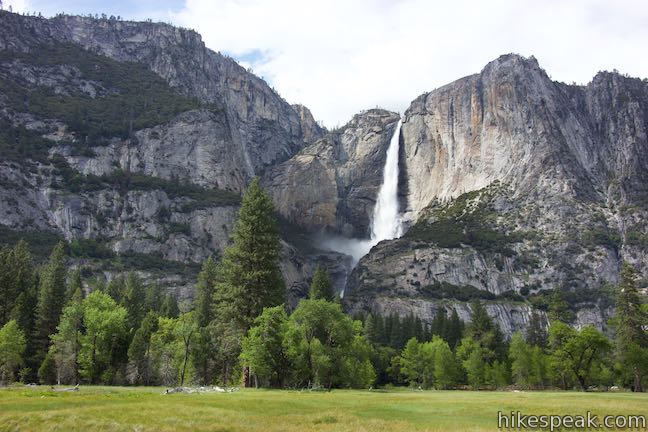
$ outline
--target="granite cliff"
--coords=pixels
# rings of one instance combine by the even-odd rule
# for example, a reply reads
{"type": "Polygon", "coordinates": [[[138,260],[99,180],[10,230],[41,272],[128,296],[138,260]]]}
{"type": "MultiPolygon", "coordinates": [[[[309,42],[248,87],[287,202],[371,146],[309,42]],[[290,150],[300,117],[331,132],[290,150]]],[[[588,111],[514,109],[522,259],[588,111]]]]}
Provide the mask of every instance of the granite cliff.
{"type": "Polygon", "coordinates": [[[318,126],[307,107],[289,104],[263,81],[227,57],[207,49],[196,32],[163,24],[63,16],[47,19],[0,12],[0,240],[5,243],[25,235],[44,248],[60,238],[68,240],[74,260],[94,274],[109,277],[132,268],[185,297],[191,297],[198,265],[209,255],[218,256],[228,242],[241,193],[252,176],[259,176],[273,198],[281,220],[284,243],[282,267],[292,304],[305,294],[315,264],[325,264],[341,291],[346,284],[344,303],[349,312],[414,313],[429,323],[439,307],[454,308],[468,321],[470,299],[486,300],[488,310],[507,334],[524,327],[533,309],[546,310],[549,289],[563,289],[573,309],[575,326],[590,323],[603,327],[611,311],[610,289],[617,280],[621,261],[635,264],[648,286],[648,81],[602,71],[586,86],[569,85],[552,81],[535,59],[507,54],[488,64],[481,72],[417,97],[403,116],[377,108],[361,113],[340,129],[328,131],[318,126]],[[387,147],[401,118],[399,196],[407,230],[403,238],[381,242],[352,269],[350,257],[318,249],[313,235],[368,238],[387,147]]]}
{"type": "Polygon", "coordinates": [[[415,224],[402,239],[382,243],[360,262],[348,284],[345,302],[351,310],[415,312],[430,321],[437,306],[464,308],[467,298],[488,299],[489,307],[507,333],[524,326],[530,316],[530,307],[546,308],[546,291],[556,288],[563,289],[574,309],[576,325],[591,323],[603,327],[610,312],[610,287],[617,281],[621,260],[629,261],[648,277],[647,266],[648,154],[648,82],[612,73],[599,73],[586,87],[553,82],[535,60],[508,54],[488,64],[483,71],[416,98],[405,113],[402,130],[404,178],[401,186],[406,195],[406,217],[415,224]]]}

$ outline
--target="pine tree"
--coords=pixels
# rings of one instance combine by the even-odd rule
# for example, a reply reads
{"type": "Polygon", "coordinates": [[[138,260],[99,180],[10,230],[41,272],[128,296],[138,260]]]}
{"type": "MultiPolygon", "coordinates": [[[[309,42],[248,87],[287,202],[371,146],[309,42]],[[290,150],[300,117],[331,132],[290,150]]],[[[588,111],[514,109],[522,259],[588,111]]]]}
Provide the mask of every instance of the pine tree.
{"type": "MultiPolygon", "coordinates": [[[[32,258],[25,241],[21,240],[12,249],[4,248],[0,251],[0,326],[4,325],[9,319],[16,319],[20,326],[24,321],[20,309],[24,300],[19,297],[25,293],[29,293],[33,288],[35,283],[34,270],[32,262],[32,258]]],[[[21,326],[25,331],[27,329],[21,326]]]]}
{"type": "Polygon", "coordinates": [[[244,195],[233,233],[233,244],[224,251],[220,267],[220,280],[217,286],[215,297],[215,311],[220,321],[232,321],[244,331],[248,330],[256,317],[262,313],[264,307],[270,307],[282,304],[285,296],[285,286],[279,266],[281,248],[278,225],[273,215],[274,209],[271,198],[262,190],[258,178],[254,178],[244,195]]]}
{"type": "Polygon", "coordinates": [[[151,385],[151,381],[153,377],[153,366],[151,350],[151,338],[158,328],[158,317],[155,311],[149,311],[142,321],[141,325],[137,330],[129,347],[128,354],[129,361],[128,370],[128,375],[129,381],[133,384],[138,384],[151,385]]]}
{"type": "Polygon", "coordinates": [[[573,316],[566,300],[565,300],[563,291],[559,288],[552,289],[552,292],[549,301],[549,312],[548,316],[551,323],[557,322],[570,323],[572,320],[573,316]]]}
{"type": "Polygon", "coordinates": [[[459,317],[457,311],[453,307],[453,310],[450,319],[447,321],[446,330],[443,337],[448,343],[451,349],[455,349],[463,337],[464,329],[465,326],[463,321],[459,317]]]}
{"type": "Polygon", "coordinates": [[[546,348],[547,344],[547,332],[544,326],[541,318],[539,314],[535,311],[532,312],[527,332],[526,341],[531,346],[537,346],[542,348],[546,348]]]}
{"type": "Polygon", "coordinates": [[[66,295],[66,300],[71,299],[77,290],[83,293],[83,288],[81,270],[79,267],[70,274],[68,288],[66,295]]]}
{"type": "Polygon", "coordinates": [[[160,308],[159,316],[163,317],[172,318],[177,318],[180,313],[177,301],[175,297],[171,294],[167,294],[164,299],[160,308]]]}
{"type": "Polygon", "coordinates": [[[447,328],[446,330],[447,313],[446,309],[442,307],[438,307],[432,321],[431,327],[431,331],[432,335],[442,336],[445,339],[447,328]]]}
{"type": "Polygon", "coordinates": [[[617,355],[621,364],[626,368],[632,371],[633,381],[633,389],[638,392],[643,391],[642,381],[644,374],[648,373],[648,333],[644,330],[648,324],[648,317],[643,309],[637,286],[637,277],[635,269],[629,263],[623,263],[620,275],[620,281],[617,291],[615,318],[612,322],[616,331],[616,345],[617,355]]]}
{"type": "Polygon", "coordinates": [[[138,329],[145,314],[145,289],[139,277],[133,272],[129,272],[126,279],[124,291],[121,303],[126,309],[128,312],[129,327],[133,329],[138,329]]]}
{"type": "Polygon", "coordinates": [[[156,282],[153,282],[146,287],[145,292],[145,308],[144,306],[146,312],[152,311],[159,312],[163,301],[160,285],[156,282]]]}
{"type": "Polygon", "coordinates": [[[200,327],[207,327],[213,318],[213,299],[218,278],[218,267],[210,256],[203,264],[201,271],[198,277],[198,282],[196,286],[195,315],[197,323],[200,327]]]}
{"type": "Polygon", "coordinates": [[[318,264],[313,275],[310,289],[309,298],[314,300],[319,299],[324,299],[328,301],[332,301],[334,299],[334,295],[331,281],[328,272],[318,264]]]}
{"type": "Polygon", "coordinates": [[[50,344],[50,335],[55,333],[61,314],[64,305],[66,292],[66,277],[67,269],[65,263],[65,251],[63,242],[59,242],[55,247],[50,257],[48,262],[42,271],[40,280],[36,316],[36,336],[34,341],[36,348],[36,358],[41,360],[45,358],[50,344]]]}

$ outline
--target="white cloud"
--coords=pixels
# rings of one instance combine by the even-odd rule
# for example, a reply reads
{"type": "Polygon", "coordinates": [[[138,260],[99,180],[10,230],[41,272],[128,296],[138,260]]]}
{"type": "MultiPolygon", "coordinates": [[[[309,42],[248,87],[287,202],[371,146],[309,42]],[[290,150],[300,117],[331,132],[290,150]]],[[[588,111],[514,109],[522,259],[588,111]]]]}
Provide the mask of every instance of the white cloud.
{"type": "Polygon", "coordinates": [[[20,13],[30,11],[32,11],[32,8],[30,8],[30,2],[26,0],[2,0],[4,10],[9,10],[11,6],[11,9],[13,12],[20,13]]]}
{"type": "Polygon", "coordinates": [[[615,68],[635,76],[648,77],[648,58],[645,54],[648,38],[648,3],[642,0],[574,0],[567,2],[556,0],[431,1],[427,0],[186,0],[184,8],[172,18],[178,24],[195,29],[202,34],[208,47],[240,56],[261,52],[263,56],[256,55],[245,57],[256,73],[266,78],[291,103],[303,103],[328,126],[345,123],[355,113],[363,109],[379,106],[402,112],[417,95],[479,70],[489,61],[504,53],[516,52],[526,56],[534,55],[553,78],[564,81],[588,82],[597,71],[615,68]]]}

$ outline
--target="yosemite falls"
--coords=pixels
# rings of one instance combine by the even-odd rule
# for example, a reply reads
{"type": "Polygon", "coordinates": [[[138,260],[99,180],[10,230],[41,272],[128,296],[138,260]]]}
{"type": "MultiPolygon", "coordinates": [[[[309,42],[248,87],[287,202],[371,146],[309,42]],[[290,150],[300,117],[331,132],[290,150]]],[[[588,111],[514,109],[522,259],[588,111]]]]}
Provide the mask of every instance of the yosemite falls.
{"type": "Polygon", "coordinates": [[[376,245],[381,241],[400,237],[402,233],[402,225],[399,212],[398,191],[399,167],[399,148],[402,120],[399,120],[396,126],[387,151],[383,175],[383,181],[378,193],[373,213],[370,239],[352,239],[340,237],[327,238],[322,241],[322,246],[328,249],[346,254],[353,257],[354,265],[376,245]]]}

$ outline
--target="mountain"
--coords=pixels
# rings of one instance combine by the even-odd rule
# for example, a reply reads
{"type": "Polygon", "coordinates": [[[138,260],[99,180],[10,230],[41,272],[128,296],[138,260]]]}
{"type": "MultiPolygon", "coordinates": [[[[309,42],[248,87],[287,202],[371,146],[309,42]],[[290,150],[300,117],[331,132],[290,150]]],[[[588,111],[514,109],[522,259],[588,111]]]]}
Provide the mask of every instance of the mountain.
{"type": "MultiPolygon", "coordinates": [[[[197,33],[163,24],[129,22],[68,16],[45,19],[2,12],[0,18],[0,111],[2,157],[0,161],[0,223],[4,242],[27,235],[34,244],[51,244],[61,237],[71,242],[72,252],[80,263],[108,275],[129,269],[145,270],[184,296],[191,295],[193,279],[201,262],[209,255],[218,255],[227,244],[241,194],[250,178],[285,160],[325,134],[305,106],[290,105],[262,80],[238,65],[234,60],[206,48],[197,33]]],[[[301,271],[294,270],[294,251],[286,244],[286,271],[289,282],[302,283],[301,271]]]]}
{"type": "Polygon", "coordinates": [[[327,267],[349,313],[415,314],[429,324],[439,307],[455,308],[466,321],[470,318],[469,301],[478,297],[507,334],[526,325],[532,310],[546,311],[549,291],[562,288],[574,312],[574,325],[593,323],[603,328],[611,310],[611,287],[617,280],[621,261],[635,264],[648,286],[648,137],[648,82],[615,73],[599,73],[586,87],[553,82],[534,59],[510,54],[491,62],[481,72],[417,97],[403,116],[377,108],[359,113],[344,126],[330,132],[319,126],[305,106],[288,104],[265,82],[225,56],[207,49],[196,32],[163,24],[65,16],[47,19],[0,12],[0,22],[0,243],[10,243],[23,236],[43,255],[60,238],[67,240],[74,265],[82,265],[87,277],[110,278],[131,268],[183,298],[191,297],[200,263],[210,255],[218,257],[228,242],[242,192],[251,178],[257,175],[274,200],[282,228],[283,250],[282,268],[292,305],[305,295],[316,264],[327,267]],[[320,247],[322,237],[367,239],[389,144],[400,118],[399,196],[406,233],[402,238],[380,242],[355,266],[350,256],[320,247]]]}
{"type": "Polygon", "coordinates": [[[402,239],[381,243],[362,259],[349,281],[345,301],[351,311],[414,313],[430,321],[437,307],[456,308],[465,319],[469,317],[468,298],[488,299],[487,308],[508,334],[526,325],[532,306],[546,310],[548,290],[562,288],[575,311],[575,326],[590,323],[603,327],[611,310],[610,287],[617,282],[621,262],[625,260],[639,268],[644,278],[648,276],[648,138],[648,82],[612,73],[599,73],[586,87],[553,82],[535,60],[507,54],[488,64],[480,73],[459,80],[415,99],[405,113],[402,128],[402,162],[405,215],[414,224],[402,239]]]}

